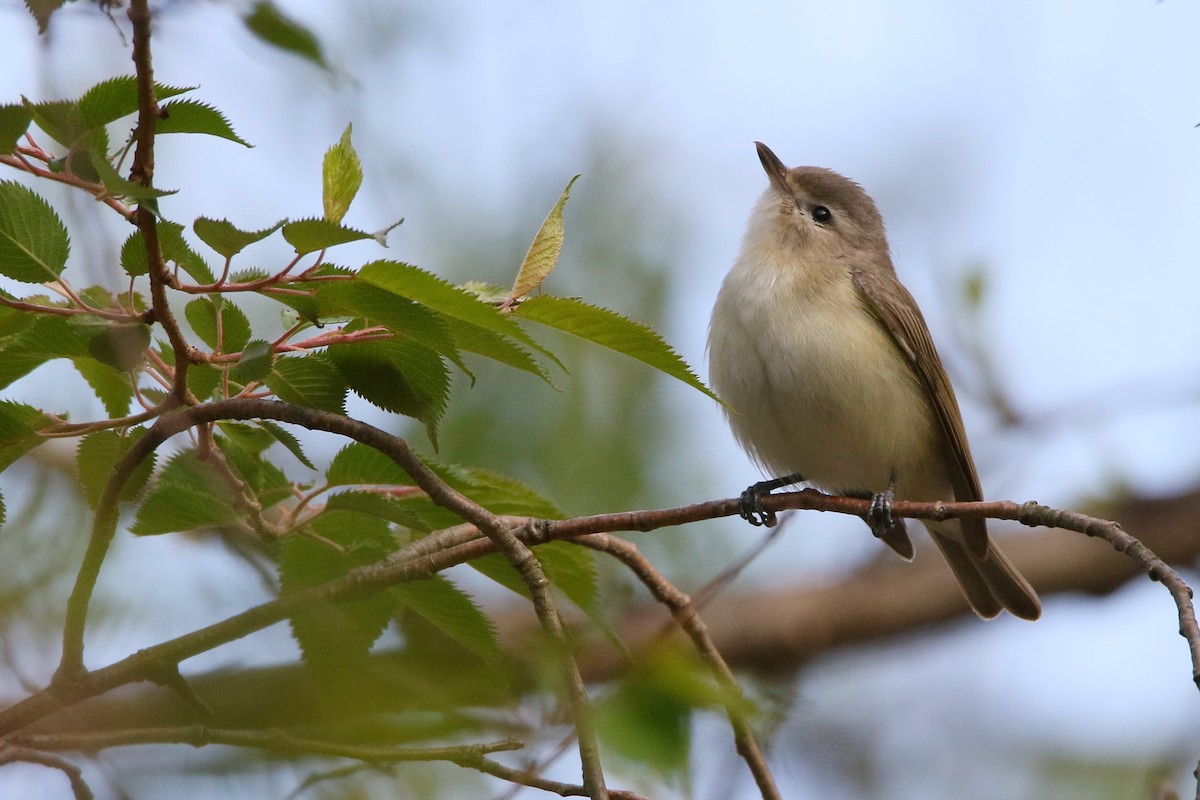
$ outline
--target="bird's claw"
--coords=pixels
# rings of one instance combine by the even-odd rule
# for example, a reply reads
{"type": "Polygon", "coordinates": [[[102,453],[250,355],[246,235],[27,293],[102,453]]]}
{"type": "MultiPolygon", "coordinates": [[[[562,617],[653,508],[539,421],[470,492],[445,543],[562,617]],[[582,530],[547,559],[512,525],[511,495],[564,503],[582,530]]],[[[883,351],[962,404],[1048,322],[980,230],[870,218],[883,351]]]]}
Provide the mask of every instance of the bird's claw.
{"type": "Polygon", "coordinates": [[[770,490],[763,491],[763,484],[759,483],[750,486],[740,495],[740,516],[754,526],[774,527],[777,521],[776,512],[765,510],[762,505],[763,494],[769,494],[770,490]]]}

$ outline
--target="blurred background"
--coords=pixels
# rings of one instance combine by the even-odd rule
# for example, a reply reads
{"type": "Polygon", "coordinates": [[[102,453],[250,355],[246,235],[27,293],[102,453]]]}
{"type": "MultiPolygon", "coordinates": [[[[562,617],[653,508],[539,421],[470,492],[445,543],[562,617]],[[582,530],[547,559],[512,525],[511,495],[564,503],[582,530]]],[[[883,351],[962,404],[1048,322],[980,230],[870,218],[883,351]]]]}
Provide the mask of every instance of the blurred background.
{"type": "MultiPolygon", "coordinates": [[[[164,215],[184,223],[201,214],[227,217],[246,230],[321,212],[320,158],[349,122],[367,179],[346,223],[373,231],[404,215],[387,251],[345,249],[342,264],[386,256],[412,262],[454,281],[509,283],[536,229],[571,176],[582,172],[566,210],[567,247],[546,291],[582,297],[656,326],[703,377],[707,314],[765,179],[751,143],[762,139],[787,163],[829,166],[861,182],[882,208],[899,273],[920,302],[957,386],[987,497],[1094,510],[1132,498],[1183,497],[1200,483],[1200,158],[1200,7],[1188,2],[802,2],[682,3],[409,2],[281,0],[280,7],[319,35],[329,71],[265,46],[243,27],[238,3],[177,0],[156,5],[155,77],[221,109],[255,150],[200,136],[161,140],[156,183],[182,191],[162,201],[164,215]]],[[[775,700],[770,757],[786,796],[837,798],[1145,798],[1171,782],[1190,795],[1200,746],[1200,702],[1169,594],[1143,577],[1110,594],[1049,594],[1039,623],[967,618],[825,652],[756,687],[775,700]]],[[[706,397],[632,362],[556,340],[549,343],[570,369],[551,386],[481,364],[475,386],[459,379],[442,430],[440,457],[520,476],[573,514],[655,507],[733,496],[759,477],[706,397]]],[[[90,519],[70,484],[69,453],[48,449],[0,479],[11,510],[0,550],[0,588],[0,694],[43,685],[57,658],[62,605],[90,519]]],[[[124,538],[102,576],[87,660],[95,667],[268,598],[270,587],[220,548],[176,537],[124,538]]],[[[62,10],[44,37],[18,0],[0,0],[0,102],[75,97],[102,78],[130,72],[127,26],[79,2],[62,10]]],[[[94,789],[118,797],[287,797],[304,773],[262,763],[224,774],[199,750],[163,760],[105,756],[89,764],[94,789]]],[[[880,554],[859,521],[800,514],[721,597],[837,581],[880,554]]],[[[727,520],[639,537],[638,544],[681,588],[692,592],[759,542],[761,531],[727,520]]],[[[719,718],[697,718],[689,778],[652,786],[655,797],[755,797],[719,718]]],[[[74,285],[111,281],[124,229],[82,197],[70,199],[74,285]]],[[[185,663],[185,672],[292,661],[297,651],[283,625],[185,663]]],[[[96,419],[103,409],[63,390],[73,371],[51,364],[6,390],[6,396],[96,419]]],[[[21,765],[0,771],[6,796],[67,797],[61,775],[21,765]]],[[[320,796],[396,797],[391,778],[374,777],[320,796]]],[[[364,404],[351,413],[397,428],[364,404]]],[[[309,456],[329,456],[338,444],[315,441],[309,456]]],[[[633,764],[610,785],[642,780],[633,764]]]]}

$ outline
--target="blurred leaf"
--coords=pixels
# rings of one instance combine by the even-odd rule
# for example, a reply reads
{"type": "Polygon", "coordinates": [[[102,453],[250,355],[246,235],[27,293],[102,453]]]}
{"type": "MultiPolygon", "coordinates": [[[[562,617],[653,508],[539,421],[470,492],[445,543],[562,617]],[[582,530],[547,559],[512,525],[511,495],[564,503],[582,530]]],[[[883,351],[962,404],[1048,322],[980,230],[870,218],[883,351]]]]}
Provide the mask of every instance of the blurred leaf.
{"type": "Polygon", "coordinates": [[[167,262],[175,263],[197,282],[206,285],[214,283],[215,277],[206,262],[191,246],[183,236],[183,225],[167,220],[160,220],[157,224],[157,231],[163,256],[167,262]]]}
{"type": "Polygon", "coordinates": [[[92,358],[79,357],[73,359],[74,366],[104,405],[106,413],[113,418],[121,417],[128,413],[134,395],[131,380],[128,374],[92,358]]]}
{"type": "Polygon", "coordinates": [[[309,60],[324,70],[329,68],[322,53],[320,43],[316,36],[304,26],[282,13],[275,4],[264,0],[256,3],[250,13],[243,18],[243,22],[250,31],[261,40],[270,45],[309,60]]]}
{"type": "Polygon", "coordinates": [[[629,319],[613,311],[588,304],[576,299],[544,296],[530,299],[515,308],[513,314],[565,332],[634,358],[701,391],[713,399],[717,398],[675,351],[653,329],[629,319]]]}
{"type": "Polygon", "coordinates": [[[412,530],[427,533],[445,526],[445,510],[436,507],[423,495],[401,499],[387,496],[374,491],[343,491],[329,497],[327,509],[351,510],[376,517],[412,530]]]}
{"type": "Polygon", "coordinates": [[[537,289],[557,265],[565,237],[563,214],[572,186],[581,175],[576,174],[569,182],[533,240],[520,268],[506,304],[509,305],[537,289]]]}
{"type": "Polygon", "coordinates": [[[338,368],[324,355],[282,357],[275,360],[270,374],[266,376],[264,382],[282,401],[341,414],[345,413],[346,382],[338,368]]]}
{"type": "MultiPolygon", "coordinates": [[[[602,611],[598,604],[599,592],[594,553],[579,546],[566,542],[552,542],[535,547],[534,552],[542,566],[548,580],[559,589],[574,603],[594,618],[602,618],[602,611]]],[[[528,588],[520,575],[501,553],[494,553],[469,561],[470,566],[494,581],[525,598],[530,599],[528,588]]]]}
{"type": "Polygon", "coordinates": [[[47,32],[50,18],[67,0],[25,0],[25,5],[37,22],[39,35],[47,32]]]}
{"type": "Polygon", "coordinates": [[[270,373],[273,366],[274,354],[270,343],[263,340],[253,340],[248,343],[242,351],[239,360],[236,365],[230,372],[230,376],[243,383],[264,380],[270,373]]]}
{"type": "Polygon", "coordinates": [[[0,471],[7,469],[12,463],[44,441],[38,431],[51,424],[51,420],[40,410],[27,405],[0,399],[0,471]]]}
{"type": "Polygon", "coordinates": [[[211,463],[200,458],[195,449],[183,451],[171,459],[165,466],[137,511],[135,521],[129,530],[136,535],[153,535],[178,531],[187,531],[203,527],[228,525],[238,521],[243,514],[233,505],[234,496],[229,485],[211,463]]]}
{"type": "Polygon", "coordinates": [[[50,205],[34,192],[16,183],[3,180],[0,184],[0,275],[27,283],[42,283],[56,280],[65,267],[70,248],[67,230],[58,215],[50,205]]]}
{"type": "MultiPolygon", "coordinates": [[[[378,561],[393,549],[394,543],[388,524],[377,518],[346,510],[326,511],[313,519],[308,527],[312,534],[336,546],[296,533],[283,540],[279,550],[279,567],[283,596],[342,577],[351,569],[378,561]]],[[[319,679],[326,681],[352,681],[375,641],[386,627],[395,610],[396,598],[387,592],[379,592],[366,599],[339,603],[325,603],[292,617],[292,630],[302,650],[305,662],[319,679]]]]}
{"type": "Polygon", "coordinates": [[[32,117],[28,109],[22,105],[14,104],[0,105],[0,153],[7,154],[12,153],[30,125],[32,117]]]}
{"type": "Polygon", "coordinates": [[[407,609],[418,615],[451,638],[488,662],[495,663],[501,660],[501,653],[491,621],[468,595],[445,578],[436,575],[428,579],[398,584],[390,590],[403,604],[407,609]]]}
{"type": "Polygon", "coordinates": [[[58,358],[72,358],[88,355],[87,332],[61,317],[40,315],[26,327],[0,343],[0,388],[8,385],[47,361],[58,358]]]}
{"type": "MultiPolygon", "coordinates": [[[[113,430],[97,431],[82,438],[77,449],[76,458],[79,480],[91,509],[96,509],[118,460],[146,433],[146,429],[134,429],[124,436],[113,430]]],[[[139,463],[126,480],[118,497],[122,502],[134,499],[150,478],[157,456],[152,453],[139,463]]]]}
{"type": "Polygon", "coordinates": [[[151,336],[150,326],[140,322],[107,324],[101,325],[88,342],[88,351],[98,362],[123,372],[131,372],[137,369],[146,361],[146,349],[150,346],[151,336]]]}
{"type": "Polygon", "coordinates": [[[249,148],[253,146],[236,134],[224,114],[210,105],[194,100],[178,100],[163,104],[155,125],[155,131],[159,134],[187,133],[209,135],[229,140],[249,148]]]}
{"type": "Polygon", "coordinates": [[[247,246],[266,238],[284,225],[287,220],[281,220],[268,228],[256,231],[243,231],[225,219],[215,220],[200,216],[193,222],[193,230],[202,241],[215,251],[226,258],[232,258],[247,246]]]}
{"type": "Polygon", "coordinates": [[[373,238],[372,234],[343,226],[330,220],[312,218],[285,223],[281,230],[286,241],[293,246],[297,253],[301,255],[319,251],[341,244],[373,238]]]}
{"type": "Polygon", "coordinates": [[[340,141],[326,152],[323,164],[323,202],[325,218],[339,224],[347,212],[362,183],[363,172],[360,160],[351,143],[352,125],[347,125],[340,141]]]}

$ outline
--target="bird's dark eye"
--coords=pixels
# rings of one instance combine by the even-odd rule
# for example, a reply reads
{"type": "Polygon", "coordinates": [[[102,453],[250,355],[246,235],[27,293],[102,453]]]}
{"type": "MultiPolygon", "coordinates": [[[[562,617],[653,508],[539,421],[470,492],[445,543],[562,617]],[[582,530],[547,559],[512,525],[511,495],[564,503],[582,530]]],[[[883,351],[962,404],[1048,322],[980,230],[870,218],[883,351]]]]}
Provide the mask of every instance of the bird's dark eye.
{"type": "Polygon", "coordinates": [[[826,207],[822,205],[816,205],[811,210],[811,216],[814,221],[820,224],[828,224],[832,219],[832,212],[826,207]]]}

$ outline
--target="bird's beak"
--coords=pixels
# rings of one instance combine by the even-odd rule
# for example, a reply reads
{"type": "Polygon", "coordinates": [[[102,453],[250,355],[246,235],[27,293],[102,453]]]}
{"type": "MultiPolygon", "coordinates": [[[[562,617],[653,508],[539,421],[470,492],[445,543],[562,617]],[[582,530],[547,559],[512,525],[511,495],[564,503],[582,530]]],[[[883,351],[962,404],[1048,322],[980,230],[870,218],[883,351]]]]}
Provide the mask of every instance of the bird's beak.
{"type": "Polygon", "coordinates": [[[777,191],[786,196],[791,195],[792,191],[788,185],[786,178],[788,169],[776,155],[764,143],[755,141],[755,143],[760,160],[771,183],[777,191]]]}

